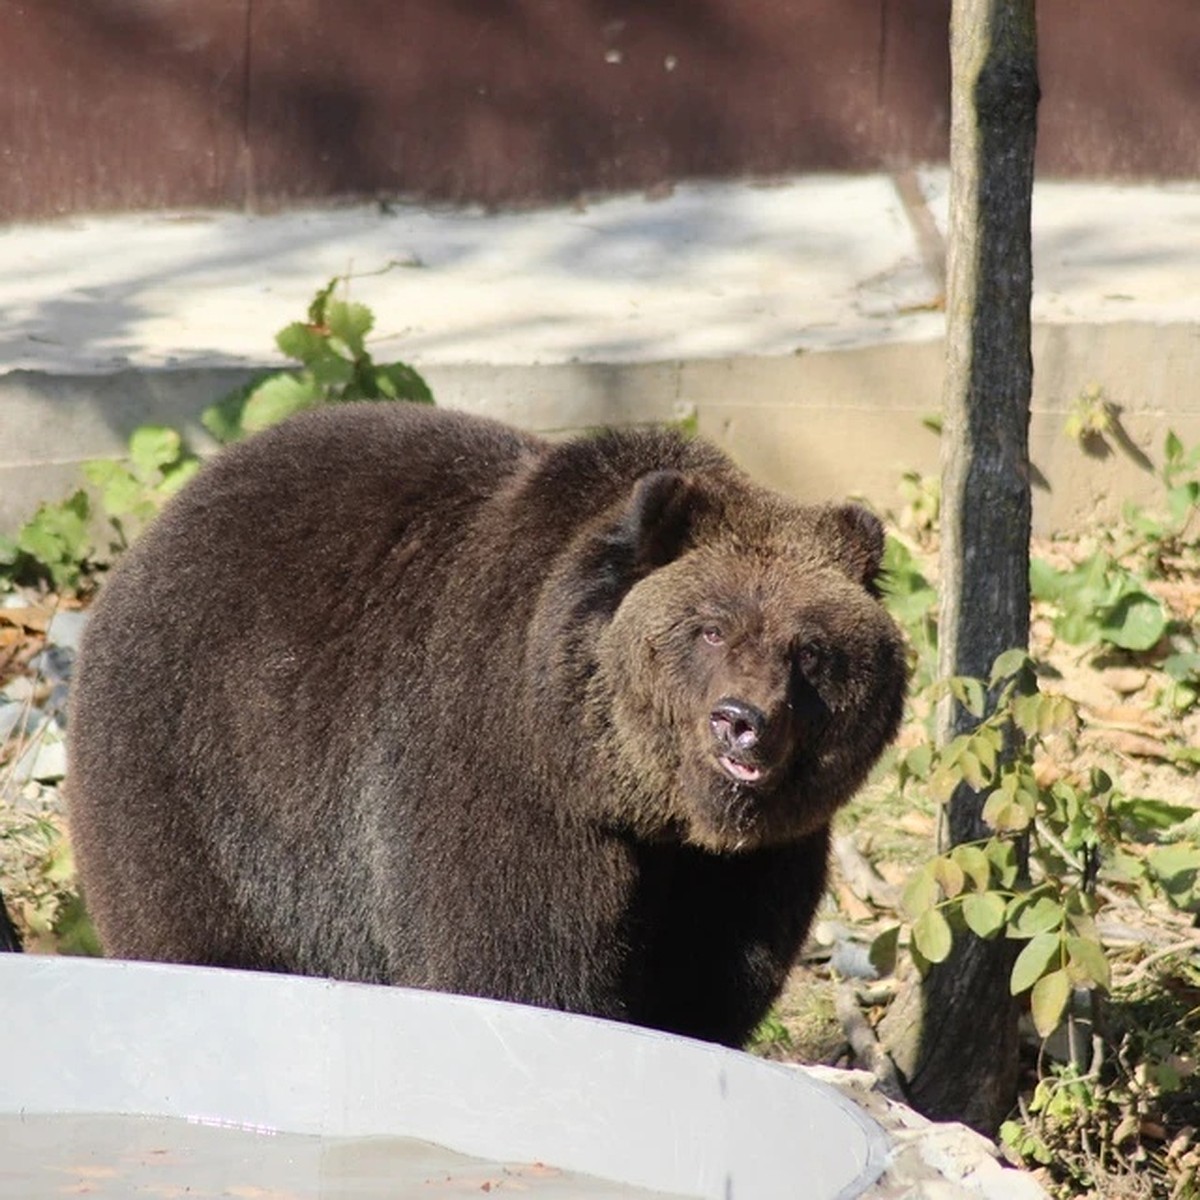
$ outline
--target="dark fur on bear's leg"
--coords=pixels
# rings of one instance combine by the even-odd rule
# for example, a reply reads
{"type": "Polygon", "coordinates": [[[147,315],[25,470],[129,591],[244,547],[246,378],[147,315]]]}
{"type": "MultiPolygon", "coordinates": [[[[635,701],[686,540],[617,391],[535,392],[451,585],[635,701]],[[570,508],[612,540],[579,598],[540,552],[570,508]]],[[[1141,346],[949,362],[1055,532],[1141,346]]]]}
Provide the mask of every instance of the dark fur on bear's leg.
{"type": "Polygon", "coordinates": [[[903,644],[876,597],[883,536],[877,519],[855,506],[801,506],[755,486],[715,449],[664,432],[614,433],[554,446],[488,421],[401,404],[314,410],[223,454],[175,499],[109,578],[88,626],[72,691],[69,791],[73,837],[90,911],[109,954],[268,969],[445,989],[624,1019],[732,1044],[744,1040],[777,994],[824,888],[828,825],[897,729],[905,682],[903,644]]]}
{"type": "Polygon", "coordinates": [[[823,831],[792,845],[766,848],[735,856],[719,856],[689,847],[658,845],[641,848],[639,887],[629,918],[645,940],[645,959],[629,972],[630,1018],[641,1024],[737,1046],[742,1045],[762,1020],[782,986],[824,888],[828,839],[823,831]],[[781,909],[778,898],[790,895],[793,904],[781,909]]]}

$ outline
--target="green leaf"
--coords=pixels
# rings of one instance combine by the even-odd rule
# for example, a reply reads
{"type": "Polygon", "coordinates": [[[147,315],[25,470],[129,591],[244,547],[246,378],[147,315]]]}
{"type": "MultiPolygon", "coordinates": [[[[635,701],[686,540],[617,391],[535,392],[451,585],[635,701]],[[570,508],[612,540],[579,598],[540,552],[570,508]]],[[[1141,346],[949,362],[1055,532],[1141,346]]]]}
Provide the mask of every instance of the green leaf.
{"type": "Polygon", "coordinates": [[[319,328],[300,322],[292,322],[276,335],[276,343],[281,352],[288,357],[295,359],[307,366],[327,352],[326,336],[319,328]]]}
{"type": "Polygon", "coordinates": [[[1034,983],[1031,994],[1031,1014],[1035,1027],[1042,1038],[1048,1038],[1060,1024],[1071,994],[1071,983],[1066,971],[1060,969],[1045,975],[1034,983]]]}
{"type": "Polygon", "coordinates": [[[1143,858],[1127,852],[1119,846],[1111,847],[1104,861],[1104,874],[1107,879],[1129,885],[1139,885],[1148,876],[1148,869],[1143,858]]]}
{"type": "MultiPolygon", "coordinates": [[[[330,341],[326,345],[322,353],[306,364],[307,371],[321,390],[326,390],[334,394],[327,398],[335,400],[341,398],[336,393],[352,384],[355,378],[355,363],[353,359],[338,353],[337,343],[330,341]]],[[[316,399],[325,399],[319,390],[316,399]]]]}
{"type": "Polygon", "coordinates": [[[1194,680],[1200,680],[1200,653],[1192,652],[1182,652],[1169,655],[1162,663],[1162,669],[1173,679],[1179,682],[1190,682],[1194,680]]]}
{"type": "Polygon", "coordinates": [[[1073,726],[1076,719],[1075,706],[1067,696],[1033,693],[1015,698],[1011,707],[1013,719],[1018,728],[1028,736],[1046,737],[1060,729],[1073,726]]]}
{"type": "Polygon", "coordinates": [[[1174,764],[1183,764],[1190,768],[1200,765],[1200,746],[1188,745],[1171,745],[1167,747],[1169,761],[1174,764]]]}
{"type": "Polygon", "coordinates": [[[1183,525],[1195,510],[1200,499],[1200,482],[1191,480],[1170,489],[1167,494],[1167,505],[1172,521],[1177,525],[1183,525]]]}
{"type": "Polygon", "coordinates": [[[931,774],[927,782],[927,786],[930,797],[935,803],[944,804],[948,802],[954,794],[962,780],[959,772],[953,763],[942,762],[931,774]]]}
{"type": "Polygon", "coordinates": [[[326,324],[327,308],[333,293],[338,285],[342,280],[342,276],[335,276],[321,289],[317,292],[308,309],[308,320],[311,325],[322,326],[326,324]]]}
{"type": "Polygon", "coordinates": [[[1160,878],[1168,879],[1180,874],[1200,871],[1200,847],[1190,842],[1178,842],[1151,851],[1147,856],[1152,869],[1160,878]]]}
{"type": "Polygon", "coordinates": [[[90,551],[87,523],[90,513],[90,503],[86,492],[80,490],[59,504],[44,504],[18,532],[16,542],[18,548],[49,570],[56,585],[74,583],[78,577],[78,569],[90,551]]]}
{"type": "Polygon", "coordinates": [[[293,414],[316,404],[319,399],[319,391],[311,381],[289,374],[282,374],[269,378],[260,384],[248,398],[242,416],[242,425],[246,432],[256,432],[275,424],[293,414]]]}
{"type": "Polygon", "coordinates": [[[966,750],[959,755],[955,765],[960,773],[963,780],[976,792],[981,791],[989,782],[990,774],[984,767],[979,758],[973,750],[966,750]]]}
{"type": "Polygon", "coordinates": [[[965,882],[964,873],[959,864],[950,857],[943,856],[932,860],[930,864],[930,871],[939,884],[944,895],[949,899],[956,898],[963,890],[965,882]]]}
{"type": "Polygon", "coordinates": [[[1169,464],[1175,464],[1182,459],[1184,451],[1183,445],[1177,434],[1172,430],[1168,430],[1164,440],[1164,456],[1169,464]]]}
{"type": "Polygon", "coordinates": [[[949,679],[949,685],[951,693],[968,713],[978,718],[983,716],[985,709],[985,691],[983,683],[978,679],[971,677],[959,676],[949,679]]]}
{"type": "Polygon", "coordinates": [[[968,893],[962,900],[962,913],[967,926],[980,938],[990,938],[999,932],[1004,926],[1007,906],[1002,896],[993,892],[968,893]]]}
{"type": "Polygon", "coordinates": [[[985,802],[981,815],[983,820],[998,832],[1019,832],[1027,828],[1031,818],[1025,808],[1010,795],[999,789],[992,792],[985,802]]]}
{"type": "Polygon", "coordinates": [[[901,902],[902,911],[911,920],[915,920],[938,902],[938,885],[928,863],[910,878],[902,893],[901,902]]]}
{"type": "Polygon", "coordinates": [[[1151,798],[1129,798],[1117,796],[1113,799],[1112,806],[1113,815],[1143,840],[1151,835],[1159,833],[1191,818],[1198,811],[1190,805],[1175,804],[1151,798]]]}
{"type": "Polygon", "coordinates": [[[1074,703],[1066,695],[1048,695],[1043,698],[1043,703],[1039,709],[1037,725],[1037,733],[1044,738],[1056,731],[1076,725],[1077,715],[1074,703]]]}
{"type": "Polygon", "coordinates": [[[1057,933],[1042,933],[1030,940],[1023,948],[1014,963],[1010,978],[1010,990],[1013,995],[1017,995],[1031,987],[1060,957],[1060,939],[1057,933]]]}
{"type": "Polygon", "coordinates": [[[146,504],[146,485],[127,471],[122,469],[110,476],[102,491],[101,502],[108,515],[121,516],[133,513],[146,504]]]}
{"type": "Polygon", "coordinates": [[[1141,590],[1124,593],[1115,605],[1105,613],[1100,625],[1100,632],[1103,639],[1121,648],[1137,651],[1149,650],[1158,643],[1166,629],[1167,619],[1161,603],[1141,590]]]}
{"type": "Polygon", "coordinates": [[[393,399],[417,403],[434,404],[433,394],[424,378],[412,367],[400,362],[375,366],[374,371],[377,386],[381,394],[393,399]]]}
{"type": "Polygon", "coordinates": [[[881,977],[893,974],[896,964],[901,926],[895,925],[877,935],[871,944],[869,952],[869,961],[881,977]]]}
{"type": "Polygon", "coordinates": [[[152,476],[162,468],[178,460],[182,452],[182,438],[176,430],[160,425],[147,425],[135,429],[129,441],[129,455],[134,467],[144,478],[152,476]]]}
{"type": "Polygon", "coordinates": [[[1197,885],[1200,878],[1200,847],[1190,842],[1179,842],[1150,851],[1147,857],[1147,865],[1171,903],[1185,911],[1197,911],[1200,907],[1200,889],[1197,885]]]}
{"type": "Polygon", "coordinates": [[[925,979],[928,975],[933,964],[922,954],[919,947],[914,940],[910,940],[909,949],[909,956],[915,969],[921,979],[925,979]]]}
{"type": "Polygon", "coordinates": [[[990,884],[991,872],[991,865],[986,854],[979,847],[970,845],[960,845],[951,850],[951,857],[979,891],[986,891],[990,884]]]}
{"type": "Polygon", "coordinates": [[[942,913],[937,908],[929,908],[912,924],[912,939],[926,960],[932,963],[942,962],[948,957],[952,946],[952,935],[950,927],[942,913]]]}
{"type": "Polygon", "coordinates": [[[1033,892],[1019,896],[1009,903],[1008,910],[1009,936],[1020,938],[1032,937],[1060,929],[1065,919],[1065,911],[1062,903],[1051,895],[1033,892]]]}
{"type": "Polygon", "coordinates": [[[901,761],[900,766],[905,777],[924,780],[928,778],[932,764],[933,754],[932,746],[926,742],[914,747],[905,754],[901,761]]]}
{"type": "Polygon", "coordinates": [[[1093,986],[1108,990],[1111,982],[1111,974],[1110,965],[1102,947],[1097,941],[1078,936],[1068,936],[1066,943],[1069,958],[1068,971],[1073,983],[1085,986],[1093,986]]]}
{"type": "Polygon", "coordinates": [[[1006,680],[1016,677],[1031,667],[1032,663],[1027,652],[1022,649],[1014,648],[1000,654],[994,662],[989,680],[989,686],[993,687],[1006,680]]]}
{"type": "Polygon", "coordinates": [[[943,747],[941,755],[943,765],[950,767],[956,766],[961,755],[965,753],[970,743],[970,734],[959,734],[943,747]]]}
{"type": "Polygon", "coordinates": [[[185,458],[180,462],[164,471],[162,483],[158,489],[163,497],[173,495],[195,476],[201,465],[200,460],[196,458],[185,458]]]}
{"type": "Polygon", "coordinates": [[[1030,575],[1031,593],[1036,600],[1047,602],[1057,602],[1067,589],[1067,575],[1039,558],[1033,557],[1030,561],[1030,575]]]}
{"type": "Polygon", "coordinates": [[[354,358],[361,357],[365,352],[364,339],[374,325],[374,316],[370,309],[364,304],[333,300],[327,305],[326,322],[332,335],[345,343],[354,358]]]}
{"type": "Polygon", "coordinates": [[[1019,866],[1015,847],[1009,839],[993,838],[986,844],[984,851],[995,872],[1000,885],[1007,888],[1012,887],[1017,877],[1019,866]]]}
{"type": "Polygon", "coordinates": [[[1091,608],[1074,611],[1062,615],[1054,620],[1053,627],[1057,636],[1070,644],[1083,646],[1101,640],[1101,624],[1091,608]]]}

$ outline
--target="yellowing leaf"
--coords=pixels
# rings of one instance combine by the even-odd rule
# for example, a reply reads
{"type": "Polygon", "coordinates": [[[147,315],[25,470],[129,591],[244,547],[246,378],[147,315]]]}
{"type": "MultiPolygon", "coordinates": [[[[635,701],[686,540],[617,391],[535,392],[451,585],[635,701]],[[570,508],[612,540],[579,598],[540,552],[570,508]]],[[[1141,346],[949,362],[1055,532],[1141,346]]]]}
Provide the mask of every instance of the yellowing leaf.
{"type": "Polygon", "coordinates": [[[1071,985],[1067,971],[1060,969],[1043,976],[1033,985],[1031,996],[1031,1014],[1035,1027],[1042,1038],[1048,1038],[1059,1025],[1071,994],[1071,985]]]}
{"type": "Polygon", "coordinates": [[[952,858],[940,857],[930,863],[931,873],[940,885],[945,896],[949,899],[957,897],[963,890],[965,882],[963,869],[952,858]]]}
{"type": "Polygon", "coordinates": [[[1068,972],[1073,983],[1086,986],[1096,986],[1107,990],[1110,985],[1110,966],[1101,945],[1096,941],[1077,936],[1067,938],[1067,948],[1069,957],[1068,972]]]}
{"type": "Polygon", "coordinates": [[[985,853],[978,846],[960,845],[952,850],[951,857],[971,880],[977,889],[984,891],[989,886],[991,873],[989,861],[985,853]]]}
{"type": "Polygon", "coordinates": [[[1029,825],[1030,815],[1023,806],[1000,790],[990,793],[982,811],[983,820],[999,832],[1020,832],[1029,825]]]}

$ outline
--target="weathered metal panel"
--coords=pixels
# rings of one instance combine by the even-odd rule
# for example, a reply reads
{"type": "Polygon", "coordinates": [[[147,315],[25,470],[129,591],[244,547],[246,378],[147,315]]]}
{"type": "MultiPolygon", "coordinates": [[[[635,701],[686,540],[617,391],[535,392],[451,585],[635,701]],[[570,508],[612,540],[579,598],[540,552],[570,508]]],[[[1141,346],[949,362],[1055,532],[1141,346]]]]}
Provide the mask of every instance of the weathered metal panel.
{"type": "Polygon", "coordinates": [[[314,194],[389,192],[503,204],[624,188],[652,188],[680,178],[773,174],[804,169],[855,169],[885,161],[924,160],[944,153],[947,75],[944,0],[844,0],[799,4],[772,0],[584,3],[580,0],[464,0],[450,5],[421,0],[364,0],[339,6],[330,0],[255,0],[251,121],[256,197],[269,205],[314,194]]]}
{"type": "Polygon", "coordinates": [[[243,193],[246,0],[0,0],[0,219],[165,206],[238,204],[243,193]]]}
{"type": "Polygon", "coordinates": [[[1053,175],[1100,178],[1200,178],[1200,2],[1189,0],[1042,0],[1038,7],[1040,75],[1043,97],[1039,115],[1038,169],[1053,175]]]}
{"type": "MultiPolygon", "coordinates": [[[[293,0],[0,0],[0,219],[167,206],[272,207],[339,197],[396,196],[503,205],[532,203],[618,189],[658,188],[682,178],[772,175],[807,170],[888,169],[945,158],[948,121],[947,0],[293,0]]],[[[1200,177],[1200,29],[1195,0],[1043,0],[1039,8],[1043,92],[1038,166],[1043,175],[1200,177]]]]}

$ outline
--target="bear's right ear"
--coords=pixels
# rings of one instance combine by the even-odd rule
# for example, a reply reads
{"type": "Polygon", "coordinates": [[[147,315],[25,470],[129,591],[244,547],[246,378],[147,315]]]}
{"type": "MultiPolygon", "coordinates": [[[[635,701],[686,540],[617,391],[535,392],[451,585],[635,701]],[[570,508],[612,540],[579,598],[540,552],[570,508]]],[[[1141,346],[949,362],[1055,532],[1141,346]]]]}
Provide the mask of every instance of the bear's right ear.
{"type": "Polygon", "coordinates": [[[641,477],[636,483],[624,512],[610,539],[610,544],[625,550],[635,575],[643,575],[672,561],[680,555],[689,541],[696,509],[698,490],[688,477],[676,470],[658,470],[641,477]]]}
{"type": "Polygon", "coordinates": [[[878,583],[885,547],[885,532],[882,522],[871,512],[858,504],[845,504],[826,509],[818,526],[823,538],[834,550],[837,558],[853,578],[860,582],[874,595],[878,595],[878,583]]]}

